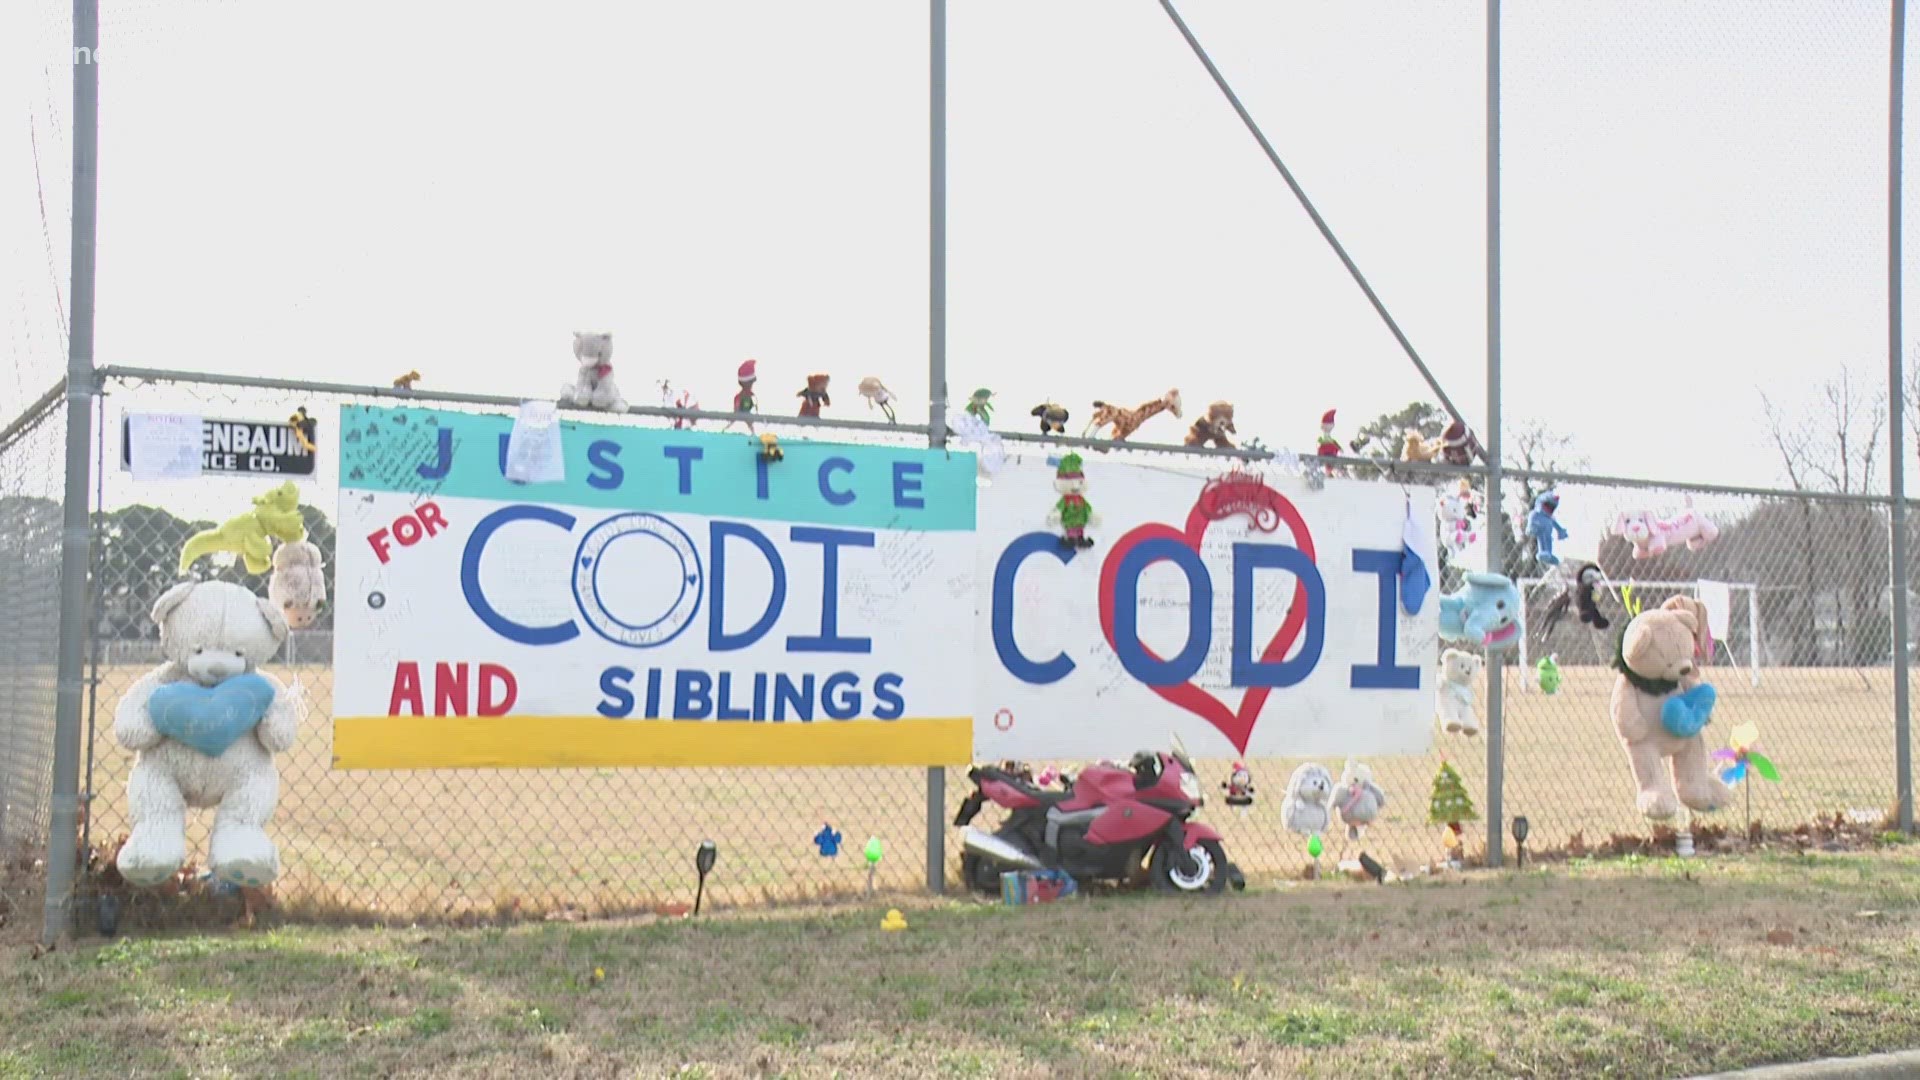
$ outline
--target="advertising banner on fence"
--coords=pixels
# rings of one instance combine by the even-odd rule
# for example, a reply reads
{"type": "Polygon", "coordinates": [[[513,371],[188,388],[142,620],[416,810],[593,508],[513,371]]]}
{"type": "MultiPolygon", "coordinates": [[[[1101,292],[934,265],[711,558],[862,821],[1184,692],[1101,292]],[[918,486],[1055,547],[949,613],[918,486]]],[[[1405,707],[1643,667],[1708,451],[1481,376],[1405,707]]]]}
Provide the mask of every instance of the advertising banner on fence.
{"type": "Polygon", "coordinates": [[[975,464],[972,454],[794,441],[770,462],[750,435],[562,422],[558,481],[509,481],[513,417],[424,409],[343,406],[333,702],[336,768],[706,765],[960,764],[970,759],[974,710],[975,464]]]}
{"type": "Polygon", "coordinates": [[[979,679],[974,749],[977,759],[1123,759],[1135,750],[1165,747],[1175,733],[1196,756],[1287,757],[1419,753],[1429,747],[1434,713],[1432,665],[1437,649],[1437,595],[1427,594],[1416,615],[1404,611],[1398,591],[1407,521],[1433,535],[1433,498],[1425,489],[1333,480],[1316,492],[1298,478],[1237,471],[1212,479],[1088,458],[1057,465],[1031,460],[1007,466],[981,496],[979,522],[979,679]],[[1078,545],[1062,536],[1081,519],[1088,519],[1078,545]]]}

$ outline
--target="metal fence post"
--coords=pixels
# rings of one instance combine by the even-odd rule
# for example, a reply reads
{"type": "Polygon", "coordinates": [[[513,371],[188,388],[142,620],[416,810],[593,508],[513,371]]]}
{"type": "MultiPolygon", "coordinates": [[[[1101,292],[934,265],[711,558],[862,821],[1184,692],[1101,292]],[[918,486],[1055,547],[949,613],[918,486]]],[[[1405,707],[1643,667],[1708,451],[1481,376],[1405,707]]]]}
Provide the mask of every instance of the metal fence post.
{"type": "Polygon", "coordinates": [[[1889,413],[1891,614],[1897,809],[1899,830],[1911,835],[1914,825],[1910,732],[1908,650],[1908,582],[1904,445],[1903,300],[1902,235],[1905,0],[1892,0],[1891,11],[1888,230],[1889,413]]]}
{"type": "MultiPolygon", "coordinates": [[[[930,129],[929,400],[929,446],[936,448],[945,446],[947,397],[946,372],[946,0],[930,0],[930,129]]],[[[929,892],[938,895],[944,892],[945,766],[933,766],[926,772],[926,885],[929,892]]]]}
{"type": "Polygon", "coordinates": [[[50,944],[65,933],[77,866],[79,790],[90,558],[89,483],[93,400],[96,390],[93,363],[93,334],[98,128],[98,0],[73,0],[73,44],[76,57],[84,49],[91,62],[72,64],[74,101],[69,352],[65,393],[67,402],[66,465],[61,545],[60,614],[52,794],[46,863],[47,871],[43,940],[50,944]]]}
{"type": "MultiPolygon", "coordinates": [[[[1487,0],[1486,117],[1487,156],[1486,195],[1486,322],[1488,426],[1487,453],[1488,474],[1486,503],[1490,519],[1487,531],[1488,573],[1504,572],[1504,515],[1502,488],[1502,428],[1501,409],[1499,120],[1500,74],[1499,60],[1500,0],[1487,0]]],[[[1490,649],[1485,669],[1488,680],[1486,862],[1492,868],[1503,863],[1504,797],[1503,666],[1501,654],[1490,649]]]]}

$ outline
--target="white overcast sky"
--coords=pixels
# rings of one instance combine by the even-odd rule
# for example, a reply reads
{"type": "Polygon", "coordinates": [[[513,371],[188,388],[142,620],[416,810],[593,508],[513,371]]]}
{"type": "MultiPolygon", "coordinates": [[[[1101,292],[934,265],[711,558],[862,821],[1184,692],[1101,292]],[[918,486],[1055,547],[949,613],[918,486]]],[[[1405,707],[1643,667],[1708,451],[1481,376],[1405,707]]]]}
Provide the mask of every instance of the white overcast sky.
{"type": "MultiPolygon", "coordinates": [[[[927,392],[927,5],[919,0],[735,0],[521,5],[379,0],[290,5],[234,0],[103,0],[98,362],[380,383],[415,367],[432,387],[547,397],[570,375],[570,330],[609,328],[630,399],[649,402],[662,376],[719,405],[740,359],[758,357],[767,407],[783,410],[809,370],[836,376],[835,415],[867,415],[853,384],[879,374],[921,415],[927,392]]],[[[1505,410],[1511,424],[1540,419],[1572,435],[1597,472],[1759,484],[1781,479],[1761,423],[1760,390],[1796,407],[1841,367],[1885,381],[1886,8],[1877,2],[1539,0],[1506,4],[1504,124],[1505,410]]],[[[1428,392],[1154,0],[953,0],[950,27],[950,390],[993,387],[1013,427],[1033,403],[1057,397],[1083,422],[1092,397],[1139,402],[1177,384],[1193,412],[1215,397],[1238,402],[1242,433],[1307,450],[1323,410],[1338,407],[1342,431],[1428,392]]],[[[1443,384],[1478,426],[1485,415],[1485,24],[1478,0],[1186,0],[1181,9],[1443,384]]],[[[8,415],[56,379],[61,361],[51,282],[65,292],[67,31],[62,0],[11,0],[4,57],[11,109],[0,176],[8,324],[0,391],[8,415]],[[28,133],[40,138],[56,267],[47,266],[28,133]]],[[[1139,437],[1173,442],[1185,425],[1159,419],[1139,437]]]]}

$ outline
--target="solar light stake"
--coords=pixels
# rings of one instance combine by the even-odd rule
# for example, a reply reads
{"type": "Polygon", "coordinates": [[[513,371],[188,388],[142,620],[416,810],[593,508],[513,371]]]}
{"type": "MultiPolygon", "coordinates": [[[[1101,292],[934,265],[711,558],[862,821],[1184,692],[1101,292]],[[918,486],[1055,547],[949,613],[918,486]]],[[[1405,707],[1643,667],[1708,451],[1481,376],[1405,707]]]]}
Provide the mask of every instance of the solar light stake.
{"type": "Polygon", "coordinates": [[[1524,816],[1516,816],[1511,823],[1511,830],[1516,846],[1516,869],[1524,865],[1525,855],[1524,845],[1530,831],[1530,821],[1524,816]]]}
{"type": "Polygon", "coordinates": [[[703,841],[697,849],[695,862],[698,878],[696,897],[693,913],[696,917],[700,913],[704,890],[704,883],[707,876],[714,866],[717,859],[717,848],[712,841],[703,841]]]}

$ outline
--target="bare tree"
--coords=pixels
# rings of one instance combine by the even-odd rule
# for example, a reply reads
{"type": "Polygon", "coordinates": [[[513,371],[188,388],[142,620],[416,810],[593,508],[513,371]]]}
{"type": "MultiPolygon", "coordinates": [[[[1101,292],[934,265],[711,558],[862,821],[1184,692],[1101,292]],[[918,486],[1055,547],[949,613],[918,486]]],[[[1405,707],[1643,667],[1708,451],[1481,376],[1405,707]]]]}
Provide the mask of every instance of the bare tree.
{"type": "MultiPolygon", "coordinates": [[[[1557,430],[1536,418],[1520,425],[1506,435],[1503,457],[1514,467],[1529,473],[1567,473],[1584,471],[1590,466],[1586,456],[1577,452],[1573,437],[1557,430]]],[[[1521,576],[1532,571],[1532,545],[1525,531],[1525,523],[1537,498],[1556,486],[1557,482],[1552,476],[1529,476],[1515,476],[1516,487],[1507,496],[1514,513],[1503,510],[1501,523],[1510,539],[1506,545],[1506,562],[1510,576],[1521,576]]]]}
{"type": "MultiPolygon", "coordinates": [[[[1886,525],[1875,506],[1853,503],[1818,503],[1812,498],[1800,500],[1799,567],[1806,625],[1814,625],[1817,597],[1831,595],[1838,645],[1853,663],[1877,663],[1887,635],[1880,626],[1880,599],[1887,581],[1885,558],[1886,525]]],[[[1846,370],[1819,385],[1815,403],[1800,414],[1791,414],[1760,393],[1771,439],[1791,488],[1802,493],[1874,494],[1883,453],[1889,404],[1885,389],[1863,390],[1846,370]]]]}

